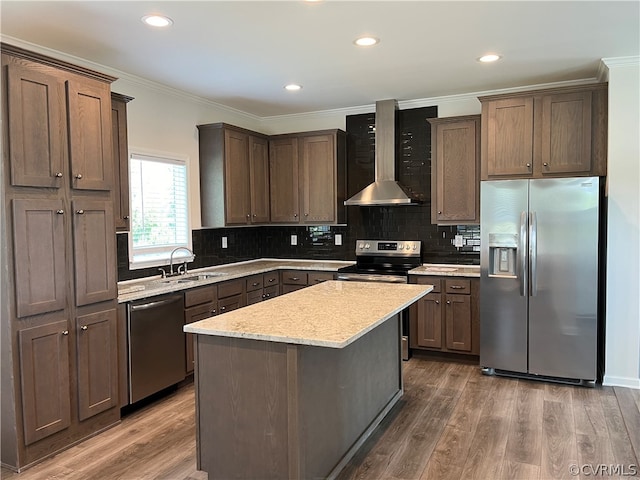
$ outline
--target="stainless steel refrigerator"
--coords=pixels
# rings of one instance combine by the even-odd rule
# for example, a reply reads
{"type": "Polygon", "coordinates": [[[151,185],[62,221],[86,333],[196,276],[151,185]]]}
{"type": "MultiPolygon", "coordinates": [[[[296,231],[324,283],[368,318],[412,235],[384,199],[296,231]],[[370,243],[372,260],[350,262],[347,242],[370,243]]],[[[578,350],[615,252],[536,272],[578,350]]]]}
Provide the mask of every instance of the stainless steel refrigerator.
{"type": "Polygon", "coordinates": [[[481,185],[481,268],[480,317],[481,333],[480,363],[485,373],[525,376],[591,385],[597,378],[599,227],[599,210],[600,186],[598,177],[484,181],[481,185]]]}

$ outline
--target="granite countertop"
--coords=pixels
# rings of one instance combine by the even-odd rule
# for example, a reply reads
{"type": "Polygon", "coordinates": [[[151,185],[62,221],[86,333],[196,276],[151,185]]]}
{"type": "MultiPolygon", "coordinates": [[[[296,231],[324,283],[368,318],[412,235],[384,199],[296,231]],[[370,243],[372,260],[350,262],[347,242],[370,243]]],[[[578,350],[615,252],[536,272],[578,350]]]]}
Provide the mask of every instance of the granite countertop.
{"type": "Polygon", "coordinates": [[[334,348],[344,348],[434,289],[431,285],[328,281],[220,315],[185,325],[183,330],[188,333],[269,341],[334,348]]]}
{"type": "Polygon", "coordinates": [[[424,264],[421,266],[408,271],[410,275],[442,276],[471,277],[480,277],[480,265],[467,265],[445,264],[424,264]]]}
{"type": "Polygon", "coordinates": [[[352,261],[312,260],[262,259],[254,260],[191,270],[184,276],[176,276],[164,279],[159,276],[120,282],[118,284],[118,302],[122,303],[149,297],[188,289],[201,286],[267,272],[275,270],[290,269],[322,271],[336,271],[340,268],[354,264],[352,261]]]}

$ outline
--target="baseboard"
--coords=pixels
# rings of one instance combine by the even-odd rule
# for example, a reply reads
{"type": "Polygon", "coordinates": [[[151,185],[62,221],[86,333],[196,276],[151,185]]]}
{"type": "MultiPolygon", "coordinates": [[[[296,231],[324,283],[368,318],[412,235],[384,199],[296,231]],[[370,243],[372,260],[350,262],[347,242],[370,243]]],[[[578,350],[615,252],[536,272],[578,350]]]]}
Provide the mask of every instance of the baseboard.
{"type": "Polygon", "coordinates": [[[614,376],[605,374],[603,380],[603,386],[616,386],[629,388],[636,389],[640,389],[640,378],[614,376]]]}

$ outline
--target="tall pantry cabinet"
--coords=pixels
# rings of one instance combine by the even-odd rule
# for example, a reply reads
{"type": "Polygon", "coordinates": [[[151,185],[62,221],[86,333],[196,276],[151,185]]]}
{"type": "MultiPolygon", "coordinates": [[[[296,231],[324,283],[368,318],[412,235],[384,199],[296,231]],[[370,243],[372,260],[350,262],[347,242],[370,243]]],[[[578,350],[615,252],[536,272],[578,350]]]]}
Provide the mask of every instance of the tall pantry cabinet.
{"type": "Polygon", "coordinates": [[[2,422],[2,465],[20,470],[119,421],[116,334],[117,292],[115,230],[112,193],[114,178],[110,84],[115,78],[2,43],[2,142],[3,220],[0,232],[2,264],[1,340],[2,422]]]}

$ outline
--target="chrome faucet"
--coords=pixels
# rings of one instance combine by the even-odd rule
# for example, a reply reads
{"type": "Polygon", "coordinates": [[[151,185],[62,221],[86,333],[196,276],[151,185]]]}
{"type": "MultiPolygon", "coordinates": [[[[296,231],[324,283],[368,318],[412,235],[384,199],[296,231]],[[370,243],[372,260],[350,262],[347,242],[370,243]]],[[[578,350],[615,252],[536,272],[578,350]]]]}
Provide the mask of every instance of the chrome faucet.
{"type": "MultiPolygon", "coordinates": [[[[195,257],[195,253],[194,255],[193,251],[186,247],[181,246],[176,248],[171,252],[170,259],[170,271],[169,275],[174,275],[173,266],[173,257],[175,252],[181,250],[185,250],[189,252],[194,259],[195,257]]],[[[187,262],[185,260],[184,265],[184,269],[183,274],[187,274],[187,268],[186,264],[187,262]]],[[[179,274],[179,270],[178,268],[178,272],[179,274]]]]}

